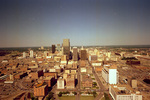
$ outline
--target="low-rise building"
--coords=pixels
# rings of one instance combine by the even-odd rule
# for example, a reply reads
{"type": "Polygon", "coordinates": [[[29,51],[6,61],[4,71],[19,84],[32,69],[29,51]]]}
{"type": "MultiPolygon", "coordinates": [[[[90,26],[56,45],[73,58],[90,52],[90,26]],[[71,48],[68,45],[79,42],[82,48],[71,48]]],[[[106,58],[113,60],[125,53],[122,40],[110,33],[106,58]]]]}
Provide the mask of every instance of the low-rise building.
{"type": "Polygon", "coordinates": [[[81,67],[80,69],[81,73],[86,73],[87,72],[87,68],[85,67],[81,67]]]}
{"type": "Polygon", "coordinates": [[[48,87],[46,83],[44,82],[36,84],[34,86],[34,96],[39,97],[45,97],[43,96],[47,95],[48,89],[48,87]]]}
{"type": "Polygon", "coordinates": [[[57,81],[57,89],[64,89],[64,85],[66,84],[64,84],[64,80],[61,76],[57,81]]]}
{"type": "Polygon", "coordinates": [[[21,72],[22,73],[18,73],[13,75],[14,77],[14,79],[21,79],[25,76],[27,76],[27,75],[26,71],[25,73],[21,72]]]}
{"type": "Polygon", "coordinates": [[[138,80],[134,79],[132,81],[131,79],[131,84],[132,88],[137,88],[137,81],[138,80]]]}
{"type": "Polygon", "coordinates": [[[50,76],[56,77],[54,78],[57,79],[57,72],[45,72],[44,75],[45,77],[50,76]]]}
{"type": "Polygon", "coordinates": [[[29,76],[30,77],[33,79],[37,79],[41,76],[43,76],[43,70],[38,70],[40,71],[32,72],[30,73],[29,76]]]}
{"type": "Polygon", "coordinates": [[[71,89],[75,88],[75,81],[74,77],[68,76],[67,75],[66,83],[66,87],[67,89],[71,89]]]}
{"type": "Polygon", "coordinates": [[[87,76],[82,75],[82,87],[83,87],[87,88],[92,87],[93,84],[91,83],[93,83],[91,78],[90,77],[86,75],[87,76]]]}
{"type": "Polygon", "coordinates": [[[114,100],[142,100],[142,96],[139,91],[135,92],[133,90],[129,85],[110,85],[109,88],[109,93],[113,99],[114,100]]]}

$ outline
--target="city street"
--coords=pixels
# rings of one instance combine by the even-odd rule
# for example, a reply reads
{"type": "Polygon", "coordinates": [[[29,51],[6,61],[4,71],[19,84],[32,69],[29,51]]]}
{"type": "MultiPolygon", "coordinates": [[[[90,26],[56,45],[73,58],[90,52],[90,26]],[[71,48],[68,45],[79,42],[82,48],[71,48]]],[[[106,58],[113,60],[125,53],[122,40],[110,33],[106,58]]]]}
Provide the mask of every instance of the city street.
{"type": "Polygon", "coordinates": [[[89,66],[90,65],[92,67],[92,71],[98,84],[100,89],[100,93],[98,95],[95,99],[95,100],[99,100],[103,97],[103,93],[106,91],[107,91],[103,85],[95,71],[93,66],[92,65],[89,61],[88,59],[89,66]]]}

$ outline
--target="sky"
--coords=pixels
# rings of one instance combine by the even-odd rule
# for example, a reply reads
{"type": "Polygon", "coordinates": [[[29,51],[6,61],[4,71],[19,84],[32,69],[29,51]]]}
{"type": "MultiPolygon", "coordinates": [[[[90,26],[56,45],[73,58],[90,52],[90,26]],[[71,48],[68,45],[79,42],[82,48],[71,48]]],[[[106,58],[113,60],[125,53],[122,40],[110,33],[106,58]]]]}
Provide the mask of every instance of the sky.
{"type": "Polygon", "coordinates": [[[0,0],[0,47],[20,47],[43,46],[50,46],[53,44],[62,44],[63,39],[70,39],[71,46],[80,46],[103,45],[150,45],[150,8],[149,3],[150,5],[150,0],[0,0]]]}

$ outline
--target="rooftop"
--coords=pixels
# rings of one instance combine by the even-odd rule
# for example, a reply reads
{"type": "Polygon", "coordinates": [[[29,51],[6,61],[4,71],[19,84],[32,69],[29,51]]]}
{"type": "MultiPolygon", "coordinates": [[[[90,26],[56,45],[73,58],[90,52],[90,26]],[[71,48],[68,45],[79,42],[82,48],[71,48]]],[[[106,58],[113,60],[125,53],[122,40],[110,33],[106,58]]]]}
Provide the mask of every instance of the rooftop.
{"type": "Polygon", "coordinates": [[[127,95],[134,94],[136,92],[128,85],[124,84],[121,84],[117,85],[110,85],[112,89],[116,92],[117,95],[127,95]]]}
{"type": "Polygon", "coordinates": [[[114,63],[113,65],[104,65],[106,68],[111,69],[117,69],[117,67],[114,63]]]}
{"type": "Polygon", "coordinates": [[[44,82],[41,83],[35,84],[35,87],[38,88],[43,86],[44,87],[48,84],[44,82]]]}

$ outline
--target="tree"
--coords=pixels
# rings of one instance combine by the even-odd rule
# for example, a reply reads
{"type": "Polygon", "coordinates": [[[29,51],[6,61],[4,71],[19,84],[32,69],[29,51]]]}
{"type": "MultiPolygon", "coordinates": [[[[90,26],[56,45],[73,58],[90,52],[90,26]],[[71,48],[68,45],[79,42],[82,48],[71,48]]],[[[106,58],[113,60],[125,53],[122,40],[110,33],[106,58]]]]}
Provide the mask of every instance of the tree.
{"type": "Polygon", "coordinates": [[[66,94],[70,94],[69,90],[68,92],[67,90],[66,94]]]}
{"type": "Polygon", "coordinates": [[[53,92],[49,92],[49,94],[48,94],[50,98],[52,98],[54,93],[53,92]]]}
{"type": "Polygon", "coordinates": [[[59,92],[58,96],[61,97],[62,96],[62,92],[59,92]]]}
{"type": "Polygon", "coordinates": [[[105,100],[110,100],[109,97],[107,93],[104,93],[105,100]]]}
{"type": "Polygon", "coordinates": [[[48,97],[46,97],[46,100],[50,100],[50,98],[48,97]]]}
{"type": "Polygon", "coordinates": [[[93,91],[93,96],[96,97],[96,93],[97,95],[96,91],[93,91]]]}
{"type": "Polygon", "coordinates": [[[77,95],[77,92],[71,92],[75,95],[77,95]]]}
{"type": "Polygon", "coordinates": [[[53,98],[53,92],[49,92],[47,98],[46,96],[46,100],[49,100],[53,98]]]}
{"type": "Polygon", "coordinates": [[[97,85],[97,83],[95,82],[93,82],[93,87],[96,87],[97,85]]]}

